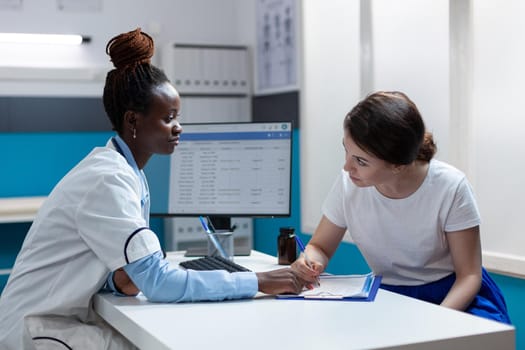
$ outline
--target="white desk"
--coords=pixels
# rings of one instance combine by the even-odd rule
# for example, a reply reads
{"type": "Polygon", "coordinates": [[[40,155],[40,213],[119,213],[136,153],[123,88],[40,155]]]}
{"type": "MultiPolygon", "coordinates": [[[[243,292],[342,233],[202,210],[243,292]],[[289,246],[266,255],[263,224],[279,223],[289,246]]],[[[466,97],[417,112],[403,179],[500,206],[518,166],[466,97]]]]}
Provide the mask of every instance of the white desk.
{"type": "MultiPolygon", "coordinates": [[[[304,349],[417,349],[434,350],[453,349],[500,350],[515,349],[515,329],[509,326],[406,297],[379,289],[375,302],[279,300],[269,296],[258,295],[255,299],[234,301],[172,304],[155,304],[147,302],[143,296],[122,298],[106,294],[95,295],[95,310],[108,322],[139,347],[146,350],[165,349],[226,349],[230,350],[245,349],[257,350],[304,349]]],[[[254,251],[250,257],[236,257],[235,261],[253,270],[267,270],[276,268],[276,258],[254,251]]],[[[167,257],[175,263],[183,259],[182,253],[169,253],[167,257]]]]}

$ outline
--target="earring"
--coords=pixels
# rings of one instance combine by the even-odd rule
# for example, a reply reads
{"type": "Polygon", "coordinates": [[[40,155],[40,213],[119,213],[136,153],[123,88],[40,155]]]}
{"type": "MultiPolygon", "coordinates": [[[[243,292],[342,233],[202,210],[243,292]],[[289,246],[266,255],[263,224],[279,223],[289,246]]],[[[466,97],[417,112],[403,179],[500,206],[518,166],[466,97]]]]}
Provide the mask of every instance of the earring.
{"type": "Polygon", "coordinates": [[[133,139],[136,139],[136,130],[137,129],[133,128],[133,139]]]}

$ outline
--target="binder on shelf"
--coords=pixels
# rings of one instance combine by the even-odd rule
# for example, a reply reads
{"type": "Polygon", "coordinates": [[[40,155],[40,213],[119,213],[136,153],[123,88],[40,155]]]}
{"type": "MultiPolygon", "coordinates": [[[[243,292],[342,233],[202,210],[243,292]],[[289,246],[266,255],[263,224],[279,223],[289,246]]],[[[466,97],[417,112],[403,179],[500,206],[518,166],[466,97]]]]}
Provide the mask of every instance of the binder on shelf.
{"type": "Polygon", "coordinates": [[[162,54],[161,65],[167,75],[181,94],[191,95],[248,96],[251,92],[248,48],[243,46],[217,45],[177,44],[171,43],[164,48],[162,54]]]}
{"type": "Polygon", "coordinates": [[[277,298],[282,299],[335,300],[350,301],[373,301],[380,285],[381,276],[377,276],[372,273],[361,275],[320,275],[320,286],[310,290],[306,290],[297,295],[288,294],[278,295],[277,298]]]}

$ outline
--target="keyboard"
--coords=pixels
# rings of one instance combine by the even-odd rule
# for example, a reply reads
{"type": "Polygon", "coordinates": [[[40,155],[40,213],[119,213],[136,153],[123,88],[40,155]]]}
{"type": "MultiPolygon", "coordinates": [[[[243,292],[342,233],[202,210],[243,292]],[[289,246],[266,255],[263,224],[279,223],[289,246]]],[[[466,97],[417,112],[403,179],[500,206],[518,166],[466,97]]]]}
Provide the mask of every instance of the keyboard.
{"type": "Polygon", "coordinates": [[[224,258],[220,256],[205,256],[200,258],[189,260],[184,261],[178,264],[186,269],[199,270],[225,270],[229,272],[243,272],[250,271],[249,269],[234,262],[224,258]]]}

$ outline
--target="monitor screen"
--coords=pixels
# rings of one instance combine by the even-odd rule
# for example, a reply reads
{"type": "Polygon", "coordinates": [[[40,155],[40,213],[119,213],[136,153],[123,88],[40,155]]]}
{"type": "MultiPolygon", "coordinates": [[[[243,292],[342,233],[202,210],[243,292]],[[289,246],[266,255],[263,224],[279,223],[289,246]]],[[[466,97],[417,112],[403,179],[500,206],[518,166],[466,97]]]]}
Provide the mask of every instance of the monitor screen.
{"type": "Polygon", "coordinates": [[[250,216],[254,217],[289,216],[291,207],[292,122],[247,122],[245,123],[214,123],[184,124],[179,145],[171,156],[170,168],[169,215],[184,216],[210,215],[215,216],[250,216]]]}

